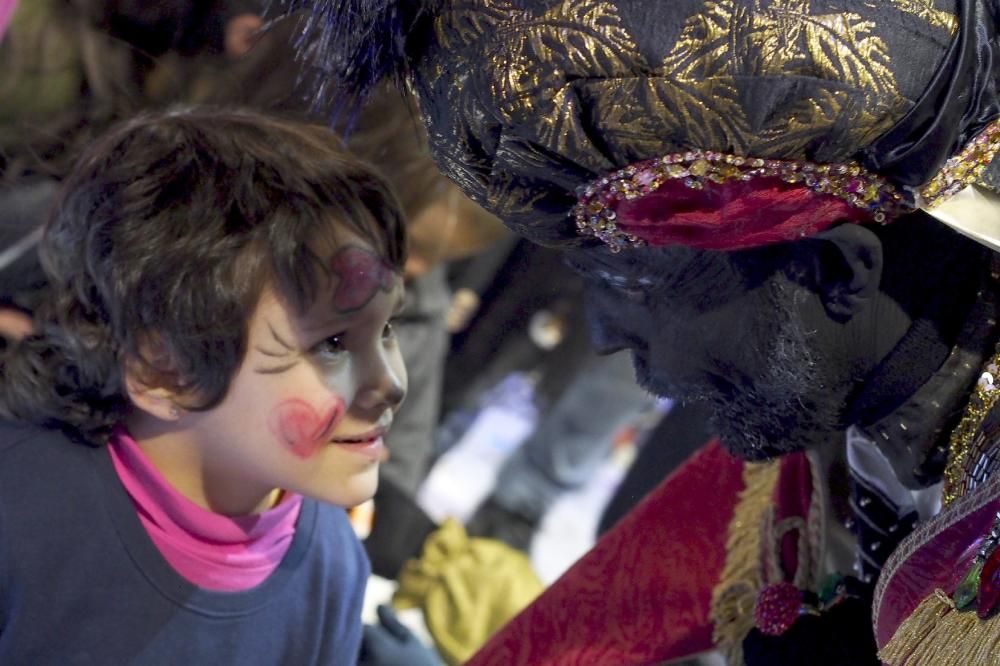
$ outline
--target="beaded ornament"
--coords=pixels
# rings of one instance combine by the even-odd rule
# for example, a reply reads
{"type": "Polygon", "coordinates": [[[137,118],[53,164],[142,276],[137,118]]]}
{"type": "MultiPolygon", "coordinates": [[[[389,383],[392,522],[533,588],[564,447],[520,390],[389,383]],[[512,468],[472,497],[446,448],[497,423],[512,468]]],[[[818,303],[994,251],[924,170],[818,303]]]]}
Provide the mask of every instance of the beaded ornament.
{"type": "Polygon", "coordinates": [[[645,245],[645,241],[618,228],[616,208],[620,201],[638,199],[655,191],[668,181],[682,179],[684,186],[699,190],[711,185],[762,178],[778,178],[787,183],[802,185],[817,194],[832,196],[868,213],[875,223],[885,223],[902,214],[920,208],[930,208],[979,179],[1000,149],[1000,119],[990,124],[945,164],[934,178],[920,188],[899,188],[883,177],[868,171],[857,162],[822,164],[807,161],[766,159],[698,150],[676,153],[635,163],[585,185],[578,190],[578,201],[573,210],[578,233],[600,239],[614,252],[645,245]]]}

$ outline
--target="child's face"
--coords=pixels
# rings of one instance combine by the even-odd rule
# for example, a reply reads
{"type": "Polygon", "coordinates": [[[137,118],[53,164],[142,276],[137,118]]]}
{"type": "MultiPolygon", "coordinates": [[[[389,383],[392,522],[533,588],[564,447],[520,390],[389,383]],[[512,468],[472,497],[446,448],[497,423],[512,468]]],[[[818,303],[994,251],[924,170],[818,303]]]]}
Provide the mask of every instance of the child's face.
{"type": "Polygon", "coordinates": [[[388,457],[382,438],[404,396],[407,382],[405,367],[389,320],[402,303],[402,278],[368,245],[355,237],[337,248],[328,261],[334,278],[330,290],[318,298],[311,310],[301,317],[272,290],[266,288],[250,321],[247,354],[222,404],[206,412],[185,414],[209,474],[205,484],[210,504],[242,512],[253,506],[252,499],[277,487],[343,506],[353,506],[370,498],[376,490],[379,463],[388,457]]]}

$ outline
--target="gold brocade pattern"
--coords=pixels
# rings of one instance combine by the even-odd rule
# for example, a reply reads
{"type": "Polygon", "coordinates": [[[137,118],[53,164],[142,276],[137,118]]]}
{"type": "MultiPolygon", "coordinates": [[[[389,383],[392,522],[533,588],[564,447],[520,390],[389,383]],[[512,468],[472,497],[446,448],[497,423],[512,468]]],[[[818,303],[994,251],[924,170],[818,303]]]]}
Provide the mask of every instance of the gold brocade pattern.
{"type": "MultiPolygon", "coordinates": [[[[446,16],[437,22],[436,36],[440,46],[452,54],[468,54],[472,45],[489,42],[486,62],[466,60],[461,65],[488,73],[484,89],[476,88],[474,92],[486,93],[489,116],[469,107],[470,100],[459,101],[459,107],[472,111],[464,118],[479,118],[489,123],[498,121],[505,126],[526,125],[534,128],[538,143],[558,152],[572,152],[583,148],[579,142],[587,137],[579,123],[579,101],[565,84],[567,79],[579,78],[614,79],[630,76],[646,66],[632,39],[624,28],[614,5],[601,0],[564,0],[545,10],[519,9],[518,3],[508,0],[453,2],[446,16]]],[[[453,64],[447,67],[438,67],[429,78],[432,85],[453,75],[453,64]]],[[[473,135],[482,136],[490,132],[480,127],[469,127],[473,135]]]]}
{"type": "Polygon", "coordinates": [[[452,48],[456,39],[464,45],[483,39],[491,39],[496,46],[490,55],[489,68],[492,73],[489,94],[503,123],[513,125],[530,122],[535,118],[545,119],[538,126],[538,135],[544,145],[561,152],[572,149],[571,143],[580,135],[574,120],[580,113],[578,102],[564,82],[567,77],[580,76],[607,78],[626,76],[636,68],[636,46],[622,25],[614,6],[599,0],[564,0],[539,13],[515,9],[515,3],[501,0],[467,4],[457,31],[438,33],[443,47],[452,48]]]}
{"type": "Polygon", "coordinates": [[[563,223],[570,204],[555,200],[553,192],[567,192],[597,174],[672,151],[698,149],[771,158],[837,162],[849,159],[898,121],[912,105],[913,82],[904,96],[895,73],[912,54],[886,35],[903,21],[944,44],[955,29],[955,16],[935,8],[934,0],[860,0],[846,4],[825,0],[706,0],[683,16],[668,16],[666,9],[647,8],[652,26],[674,30],[652,50],[640,44],[638,19],[608,0],[452,0],[437,13],[431,47],[414,74],[414,89],[427,103],[422,110],[440,167],[473,198],[506,220],[517,231],[542,242],[573,238],[572,225],[558,232],[541,228],[555,222],[557,209],[563,223]],[[538,204],[544,196],[553,196],[552,203],[538,204]]]}
{"type": "Polygon", "coordinates": [[[957,29],[957,21],[955,15],[935,8],[933,0],[889,0],[888,4],[895,6],[908,13],[917,16],[929,24],[954,34],[957,29]]]}
{"type": "Polygon", "coordinates": [[[694,147],[728,150],[741,155],[765,155],[772,158],[800,156],[810,141],[829,134],[835,124],[849,118],[844,139],[853,146],[863,146],[893,125],[905,109],[890,67],[890,59],[885,42],[871,33],[875,24],[854,13],[811,14],[809,0],[790,0],[768,4],[759,0],[751,5],[734,0],[706,3],[706,12],[690,18],[677,42],[657,72],[673,83],[664,90],[663,105],[687,112],[676,117],[682,128],[698,122],[717,129],[714,133],[697,138],[694,147]],[[814,78],[838,84],[819,89],[819,95],[802,99],[762,122],[753,122],[740,102],[738,78],[742,76],[767,77],[798,76],[814,78]],[[857,105],[853,93],[844,95],[845,88],[864,91],[865,104],[857,105]]]}
{"type": "MultiPolygon", "coordinates": [[[[692,15],[660,64],[651,68],[622,24],[615,5],[599,0],[565,0],[543,11],[517,9],[515,3],[503,0],[452,6],[455,16],[446,23],[459,29],[438,30],[441,46],[458,50],[485,38],[497,46],[489,52],[490,100],[505,125],[535,124],[536,135],[543,145],[562,154],[582,135],[575,120],[581,111],[571,80],[604,81],[605,96],[595,99],[599,124],[617,132],[642,134],[652,116],[675,134],[687,134],[689,147],[780,157],[799,155],[807,142],[829,135],[832,127],[841,124],[855,150],[873,139],[898,120],[907,107],[898,92],[885,42],[873,34],[874,22],[854,12],[811,14],[809,0],[786,0],[779,2],[728,0],[706,2],[703,11],[692,15]],[[751,119],[740,96],[740,77],[803,76],[831,82],[818,96],[807,98],[764,120],[751,119]],[[636,87],[620,80],[641,74],[649,96],[641,118],[626,103],[636,87]],[[864,92],[865,103],[857,104],[856,90],[864,92]]],[[[907,2],[913,14],[928,14],[923,2],[907,2]]]]}

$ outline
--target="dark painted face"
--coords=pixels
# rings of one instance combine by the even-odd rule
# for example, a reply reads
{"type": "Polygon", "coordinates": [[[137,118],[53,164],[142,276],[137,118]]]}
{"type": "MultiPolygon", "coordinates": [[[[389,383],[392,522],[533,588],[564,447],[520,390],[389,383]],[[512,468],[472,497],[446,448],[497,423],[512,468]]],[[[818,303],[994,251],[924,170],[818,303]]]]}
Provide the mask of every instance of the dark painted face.
{"type": "Polygon", "coordinates": [[[587,279],[587,304],[592,338],[599,351],[632,350],[638,383],[657,394],[685,401],[705,401],[713,408],[715,429],[729,449],[743,457],[758,459],[822,443],[843,429],[841,413],[852,384],[848,367],[825,360],[842,357],[829,343],[838,336],[816,335],[815,312],[822,309],[816,296],[789,280],[772,259],[747,253],[706,252],[677,247],[632,251],[617,255],[595,249],[573,252],[567,258],[587,279]]]}

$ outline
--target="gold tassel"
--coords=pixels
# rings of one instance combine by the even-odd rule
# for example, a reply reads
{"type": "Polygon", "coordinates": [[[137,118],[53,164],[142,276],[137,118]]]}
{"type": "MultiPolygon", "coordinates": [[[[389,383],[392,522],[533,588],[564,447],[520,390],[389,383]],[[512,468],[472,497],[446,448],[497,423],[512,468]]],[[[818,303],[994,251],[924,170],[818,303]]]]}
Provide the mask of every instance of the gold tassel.
{"type": "Polygon", "coordinates": [[[778,480],[780,467],[777,461],[757,464],[747,463],[744,467],[743,476],[744,488],[741,492],[729,525],[726,547],[726,560],[719,582],[714,589],[711,610],[713,625],[713,642],[726,658],[728,665],[743,664],[742,641],[754,625],[754,610],[757,595],[762,585],[761,574],[761,529],[765,522],[765,514],[771,507],[774,488],[778,480]]]}
{"type": "Polygon", "coordinates": [[[880,652],[879,657],[888,666],[1000,666],[1000,623],[997,616],[981,621],[974,610],[958,611],[951,598],[937,588],[898,627],[892,638],[880,652]]]}

